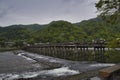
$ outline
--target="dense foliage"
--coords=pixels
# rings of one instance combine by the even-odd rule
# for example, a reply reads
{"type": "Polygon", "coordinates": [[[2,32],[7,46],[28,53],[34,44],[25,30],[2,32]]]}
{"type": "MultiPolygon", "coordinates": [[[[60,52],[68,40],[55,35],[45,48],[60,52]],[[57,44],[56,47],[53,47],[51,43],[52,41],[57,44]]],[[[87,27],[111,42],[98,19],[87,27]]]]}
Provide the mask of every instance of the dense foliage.
{"type": "Polygon", "coordinates": [[[38,36],[35,36],[35,39],[38,43],[39,41],[44,42],[54,42],[52,43],[56,42],[58,43],[61,42],[70,42],[79,41],[83,39],[86,35],[86,33],[79,28],[75,26],[68,22],[64,21],[54,21],[52,22],[46,27],[36,32],[36,33],[34,34],[38,36]]]}
{"type": "Polygon", "coordinates": [[[5,42],[10,41],[16,41],[20,40],[25,41],[30,39],[32,34],[36,31],[42,28],[44,25],[43,26],[35,24],[31,25],[13,25],[5,27],[0,27],[0,41],[7,41],[5,42]]]}
{"type": "Polygon", "coordinates": [[[25,40],[27,38],[25,37],[30,37],[29,34],[26,34],[30,31],[23,29],[25,28],[15,27],[7,27],[0,30],[0,35],[1,37],[0,38],[5,40],[6,41],[18,40],[19,39],[25,40]]]}
{"type": "MultiPolygon", "coordinates": [[[[94,40],[99,39],[105,39],[107,41],[112,41],[112,40],[120,37],[120,33],[119,35],[120,31],[120,23],[116,23],[117,24],[110,25],[103,21],[102,18],[99,17],[92,19],[80,22],[81,23],[74,24],[80,27],[79,28],[83,29],[81,30],[85,32],[86,32],[87,36],[87,38],[85,39],[89,40],[96,39],[94,40]]],[[[120,22],[120,18],[119,21],[120,22]]]]}
{"type": "Polygon", "coordinates": [[[113,24],[118,23],[119,23],[119,19],[118,21],[119,17],[118,17],[120,14],[120,0],[99,0],[97,4],[96,2],[96,7],[98,10],[98,11],[103,18],[104,20],[105,18],[105,22],[106,21],[113,24]]]}
{"type": "MultiPolygon", "coordinates": [[[[120,38],[120,23],[115,24],[113,25],[106,24],[100,17],[99,17],[92,19],[83,21],[79,23],[72,24],[66,21],[54,21],[46,25],[40,25],[36,24],[30,25],[15,25],[4,27],[0,27],[0,41],[4,41],[6,42],[10,41],[15,42],[23,41],[28,42],[34,44],[32,43],[39,42],[50,42],[54,43],[59,42],[75,42],[86,41],[90,41],[94,39],[104,39],[108,41],[111,41],[117,38],[120,38]]],[[[118,21],[120,22],[120,20],[118,21]]]]}

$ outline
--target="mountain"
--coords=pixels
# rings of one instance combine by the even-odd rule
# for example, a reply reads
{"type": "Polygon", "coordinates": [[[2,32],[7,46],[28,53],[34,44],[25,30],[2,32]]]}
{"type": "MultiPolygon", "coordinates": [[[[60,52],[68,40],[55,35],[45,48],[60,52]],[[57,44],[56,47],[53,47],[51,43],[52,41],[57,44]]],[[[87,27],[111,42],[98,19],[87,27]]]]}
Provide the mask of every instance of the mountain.
{"type": "Polygon", "coordinates": [[[20,27],[4,27],[6,28],[1,28],[0,31],[0,38],[6,41],[7,41],[20,40],[18,39],[24,40],[30,37],[29,33],[28,35],[29,31],[28,30],[20,27]]]}
{"type": "MultiPolygon", "coordinates": [[[[47,25],[45,25],[33,24],[28,25],[24,25],[20,24],[21,25],[16,25],[6,26],[9,28],[10,27],[14,28],[15,27],[24,28],[32,31],[36,31],[41,29],[47,25]]],[[[5,26],[4,28],[6,28],[5,26]]]]}
{"type": "Polygon", "coordinates": [[[43,29],[41,28],[45,27],[45,25],[32,24],[30,25],[13,25],[4,27],[0,27],[0,40],[10,41],[21,40],[26,40],[30,39],[30,38],[32,34],[33,33],[37,31],[38,30],[43,29]]]}
{"type": "Polygon", "coordinates": [[[119,17],[118,23],[114,24],[109,24],[102,20],[102,18],[98,17],[97,18],[89,19],[90,20],[85,20],[81,22],[72,24],[70,22],[59,20],[61,21],[54,21],[48,24],[44,25],[33,24],[27,25],[13,25],[4,27],[0,27],[0,42],[1,40],[8,41],[13,41],[20,40],[30,42],[54,42],[52,43],[61,42],[72,42],[85,41],[90,41],[94,39],[104,39],[108,41],[110,41],[117,38],[120,38],[120,19],[119,17]]]}
{"type": "Polygon", "coordinates": [[[83,37],[84,36],[86,35],[85,32],[81,31],[82,30],[77,27],[66,21],[54,21],[52,22],[46,27],[36,32],[36,33],[34,34],[38,36],[35,36],[35,40],[38,42],[41,42],[39,41],[44,42],[69,42],[76,41],[80,41],[83,37]]]}
{"type": "Polygon", "coordinates": [[[98,39],[102,38],[103,39],[108,40],[106,41],[111,41],[113,39],[120,37],[120,33],[119,35],[120,31],[120,22],[119,24],[120,20],[118,20],[118,23],[114,24],[109,24],[102,20],[102,18],[98,17],[97,18],[89,19],[90,20],[85,20],[81,22],[73,24],[73,25],[77,26],[83,30],[85,33],[86,31],[87,36],[87,40],[98,39]]]}

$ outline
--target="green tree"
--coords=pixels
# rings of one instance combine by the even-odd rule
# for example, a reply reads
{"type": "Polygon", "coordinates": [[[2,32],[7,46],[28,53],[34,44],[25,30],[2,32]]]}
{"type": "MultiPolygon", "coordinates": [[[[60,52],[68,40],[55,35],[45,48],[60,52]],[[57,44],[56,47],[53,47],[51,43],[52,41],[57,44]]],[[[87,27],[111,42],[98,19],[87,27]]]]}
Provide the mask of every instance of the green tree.
{"type": "Polygon", "coordinates": [[[34,44],[35,42],[34,38],[32,38],[27,41],[29,44],[34,44]]]}
{"type": "Polygon", "coordinates": [[[66,21],[54,21],[52,22],[46,27],[45,28],[38,31],[34,34],[35,38],[35,41],[41,42],[45,43],[44,42],[56,43],[67,42],[71,42],[80,41],[80,39],[81,39],[87,34],[81,30],[83,29],[78,28],[80,27],[75,26],[72,24],[66,21]]]}
{"type": "Polygon", "coordinates": [[[119,39],[119,34],[118,36],[119,32],[119,28],[118,30],[119,25],[118,24],[120,21],[120,0],[99,0],[97,4],[96,2],[96,6],[98,11],[102,17],[105,22],[107,22],[107,24],[110,23],[109,27],[111,27],[112,31],[111,29],[111,33],[108,34],[111,36],[108,36],[112,39],[113,39],[110,44],[107,44],[112,46],[110,47],[116,47],[117,45],[117,41],[114,39],[118,37],[119,39]],[[110,25],[113,24],[115,25],[110,25]],[[118,34],[115,34],[116,33],[118,34]]]}
{"type": "Polygon", "coordinates": [[[120,38],[115,38],[117,39],[114,39],[110,42],[109,42],[107,46],[114,49],[120,47],[120,38]]]}
{"type": "Polygon", "coordinates": [[[96,2],[96,6],[98,10],[100,13],[100,14],[103,18],[104,19],[108,22],[110,23],[114,23],[118,22],[118,17],[120,14],[120,0],[99,0],[99,1],[97,4],[96,2]]]}
{"type": "Polygon", "coordinates": [[[25,42],[21,40],[17,40],[16,42],[15,40],[15,45],[14,46],[18,48],[22,48],[23,46],[23,42],[25,42]]]}

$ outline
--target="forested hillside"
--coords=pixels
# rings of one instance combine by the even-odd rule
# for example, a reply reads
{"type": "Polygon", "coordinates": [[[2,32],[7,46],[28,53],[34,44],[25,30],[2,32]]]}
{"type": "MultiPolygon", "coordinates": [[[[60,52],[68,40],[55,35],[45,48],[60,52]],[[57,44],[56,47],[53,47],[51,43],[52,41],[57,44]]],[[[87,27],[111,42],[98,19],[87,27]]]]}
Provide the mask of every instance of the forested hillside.
{"type": "Polygon", "coordinates": [[[102,38],[107,40],[111,40],[110,41],[116,38],[119,38],[120,36],[120,22],[119,24],[120,20],[119,21],[118,23],[114,24],[108,24],[108,23],[103,21],[100,17],[98,17],[93,19],[92,19],[84,21],[83,21],[79,23],[73,24],[76,25],[80,28],[82,29],[82,31],[86,32],[87,36],[88,41],[89,40],[94,39],[98,39],[102,38]]]}
{"type": "Polygon", "coordinates": [[[35,37],[35,41],[40,42],[38,41],[45,42],[68,42],[79,41],[83,39],[86,35],[86,33],[79,28],[80,27],[75,26],[68,22],[64,21],[54,21],[52,22],[46,27],[36,32],[34,35],[37,35],[35,37]]]}
{"type": "Polygon", "coordinates": [[[108,41],[110,41],[117,38],[120,38],[120,19],[118,23],[114,24],[108,24],[103,21],[100,17],[98,17],[93,19],[87,20],[85,20],[79,23],[70,24],[72,23],[65,21],[54,21],[48,24],[44,25],[33,24],[29,25],[13,25],[5,27],[0,27],[0,41],[14,41],[19,40],[29,42],[33,42],[31,43],[38,42],[75,42],[82,41],[87,40],[85,41],[90,41],[94,39],[104,39],[108,41]]]}
{"type": "Polygon", "coordinates": [[[30,39],[32,34],[38,30],[39,30],[46,25],[30,24],[32,25],[13,25],[5,27],[0,27],[0,40],[9,41],[14,41],[21,40],[25,41],[30,39]]]}

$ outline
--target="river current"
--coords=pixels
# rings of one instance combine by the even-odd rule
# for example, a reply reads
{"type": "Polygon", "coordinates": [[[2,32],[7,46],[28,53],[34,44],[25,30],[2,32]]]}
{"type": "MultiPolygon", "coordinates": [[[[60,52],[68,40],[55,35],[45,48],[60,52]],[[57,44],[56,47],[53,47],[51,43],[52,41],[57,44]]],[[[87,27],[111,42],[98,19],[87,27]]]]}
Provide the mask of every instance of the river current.
{"type": "MultiPolygon", "coordinates": [[[[9,51],[7,52],[0,52],[0,80],[8,80],[31,79],[33,78],[33,80],[53,80],[55,78],[58,80],[57,76],[58,77],[63,77],[75,75],[80,74],[84,72],[90,71],[93,70],[102,69],[100,68],[116,65],[114,64],[99,63],[93,62],[82,61],[84,62],[77,61],[73,61],[61,59],[47,56],[40,55],[33,53],[31,53],[23,51],[9,51]]],[[[96,79],[101,80],[95,77],[93,78],[91,78],[91,80],[95,80],[96,79]]]]}

